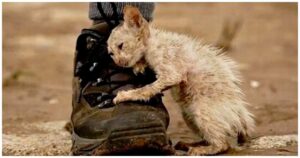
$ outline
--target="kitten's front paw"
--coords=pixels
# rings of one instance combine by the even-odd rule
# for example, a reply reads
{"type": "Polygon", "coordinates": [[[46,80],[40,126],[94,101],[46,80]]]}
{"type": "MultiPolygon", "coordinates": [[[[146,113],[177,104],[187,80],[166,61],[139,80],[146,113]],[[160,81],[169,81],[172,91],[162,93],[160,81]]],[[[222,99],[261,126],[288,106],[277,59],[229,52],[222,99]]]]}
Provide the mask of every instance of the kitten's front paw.
{"type": "Polygon", "coordinates": [[[122,91],[118,92],[116,97],[113,99],[113,103],[116,104],[121,103],[119,102],[123,102],[129,100],[130,96],[131,95],[127,92],[129,91],[122,91]]]}
{"type": "Polygon", "coordinates": [[[146,101],[150,99],[152,93],[147,91],[137,90],[129,90],[125,91],[121,91],[117,93],[117,96],[113,99],[113,103],[115,104],[119,104],[118,103],[131,100],[134,101],[140,100],[141,101],[146,101]]]}
{"type": "Polygon", "coordinates": [[[133,71],[135,75],[138,75],[139,73],[144,74],[146,66],[147,65],[141,64],[137,64],[133,67],[133,71]]]}

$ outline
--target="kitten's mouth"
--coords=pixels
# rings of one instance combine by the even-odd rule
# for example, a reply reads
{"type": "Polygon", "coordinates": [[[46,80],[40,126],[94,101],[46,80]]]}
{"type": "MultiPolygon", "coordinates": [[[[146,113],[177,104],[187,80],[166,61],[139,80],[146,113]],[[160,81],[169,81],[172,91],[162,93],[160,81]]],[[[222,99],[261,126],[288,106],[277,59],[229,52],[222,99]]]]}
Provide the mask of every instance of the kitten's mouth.
{"type": "Polygon", "coordinates": [[[128,68],[132,67],[137,63],[130,60],[128,61],[129,60],[124,60],[120,59],[122,60],[116,60],[115,62],[118,66],[128,68]]]}
{"type": "Polygon", "coordinates": [[[129,67],[128,64],[129,63],[124,61],[120,61],[116,64],[119,66],[124,67],[129,67]]]}

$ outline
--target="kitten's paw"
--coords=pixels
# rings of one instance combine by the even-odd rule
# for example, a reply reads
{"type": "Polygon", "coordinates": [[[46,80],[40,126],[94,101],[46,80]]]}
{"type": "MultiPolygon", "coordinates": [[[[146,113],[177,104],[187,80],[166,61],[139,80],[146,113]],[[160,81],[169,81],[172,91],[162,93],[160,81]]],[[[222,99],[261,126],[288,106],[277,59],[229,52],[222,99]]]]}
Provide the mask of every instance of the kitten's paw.
{"type": "Polygon", "coordinates": [[[130,100],[130,93],[127,91],[121,91],[119,92],[118,92],[116,97],[113,99],[113,103],[115,104],[119,104],[118,103],[130,100]]]}
{"type": "Polygon", "coordinates": [[[142,64],[138,64],[133,67],[133,71],[135,75],[138,75],[139,73],[144,74],[146,66],[147,65],[142,64]]]}
{"type": "Polygon", "coordinates": [[[229,148],[230,147],[226,144],[221,144],[223,145],[215,146],[212,145],[204,146],[190,147],[188,151],[188,155],[193,156],[201,156],[206,155],[206,156],[219,154],[228,150],[229,148]]]}
{"type": "Polygon", "coordinates": [[[190,156],[199,156],[210,155],[205,149],[197,147],[190,147],[187,153],[189,157],[190,156]]]}

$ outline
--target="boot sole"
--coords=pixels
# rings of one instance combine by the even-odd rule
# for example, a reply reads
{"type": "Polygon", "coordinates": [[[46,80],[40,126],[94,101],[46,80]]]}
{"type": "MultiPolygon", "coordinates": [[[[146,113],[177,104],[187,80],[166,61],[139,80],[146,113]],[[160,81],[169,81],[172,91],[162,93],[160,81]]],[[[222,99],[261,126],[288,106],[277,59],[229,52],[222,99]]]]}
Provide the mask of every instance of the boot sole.
{"type": "Polygon", "coordinates": [[[155,126],[151,125],[151,126],[132,129],[119,129],[112,131],[108,137],[103,139],[88,139],[77,136],[74,131],[72,132],[73,144],[72,151],[71,155],[95,155],[93,156],[100,155],[171,155],[175,153],[175,151],[172,146],[170,141],[167,136],[164,128],[158,125],[155,126]]]}

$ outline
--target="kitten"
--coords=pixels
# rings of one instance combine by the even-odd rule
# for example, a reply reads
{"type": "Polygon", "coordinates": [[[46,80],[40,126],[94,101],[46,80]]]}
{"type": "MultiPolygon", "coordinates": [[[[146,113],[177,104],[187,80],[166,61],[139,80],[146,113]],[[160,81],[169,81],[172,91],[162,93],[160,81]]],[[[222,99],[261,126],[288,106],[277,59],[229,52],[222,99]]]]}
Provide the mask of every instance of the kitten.
{"type": "Polygon", "coordinates": [[[183,35],[159,30],[151,27],[147,21],[142,16],[137,8],[128,5],[124,9],[124,22],[115,28],[112,32],[108,40],[108,49],[109,53],[116,64],[123,67],[133,67],[135,73],[142,72],[147,66],[154,70],[157,75],[157,80],[154,82],[141,88],[118,92],[117,96],[113,100],[115,104],[125,101],[132,100],[147,100],[156,94],[160,93],[170,87],[174,98],[181,108],[184,119],[190,128],[207,142],[209,146],[195,146],[189,147],[188,155],[211,155],[226,151],[231,147],[235,147],[239,138],[247,138],[254,129],[254,123],[253,116],[246,108],[247,103],[243,99],[243,94],[238,86],[240,82],[236,63],[229,58],[221,54],[220,51],[209,46],[200,44],[196,40],[183,35]]]}

